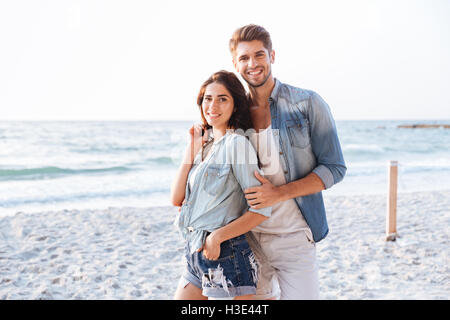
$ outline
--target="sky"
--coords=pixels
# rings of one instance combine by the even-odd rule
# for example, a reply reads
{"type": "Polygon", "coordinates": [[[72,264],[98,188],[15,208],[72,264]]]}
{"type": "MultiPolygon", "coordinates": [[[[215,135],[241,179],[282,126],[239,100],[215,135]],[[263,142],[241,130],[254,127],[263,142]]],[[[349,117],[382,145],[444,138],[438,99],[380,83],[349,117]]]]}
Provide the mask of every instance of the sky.
{"type": "Polygon", "coordinates": [[[0,0],[0,120],[199,120],[196,98],[201,83],[217,70],[234,71],[227,42],[236,28],[251,23],[260,24],[270,32],[275,52],[274,76],[285,83],[317,92],[329,105],[335,120],[371,120],[390,119],[439,120],[450,119],[450,0],[367,0],[227,1],[111,1],[68,1],[0,0]]]}

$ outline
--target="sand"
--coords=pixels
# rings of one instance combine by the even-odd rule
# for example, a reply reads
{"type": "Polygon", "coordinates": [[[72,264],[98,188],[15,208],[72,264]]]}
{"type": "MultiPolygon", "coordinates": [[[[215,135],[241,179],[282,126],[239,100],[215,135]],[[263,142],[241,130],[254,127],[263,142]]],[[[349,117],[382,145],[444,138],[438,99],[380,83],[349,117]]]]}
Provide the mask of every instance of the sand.
{"type": "MultiPolygon", "coordinates": [[[[17,214],[0,218],[0,299],[171,299],[182,271],[183,240],[172,223],[178,211],[173,207],[160,207],[140,208],[122,207],[103,210],[67,210],[17,214]]],[[[321,295],[321,299],[433,299],[448,300],[450,296],[449,228],[450,224],[450,191],[399,194],[397,229],[400,236],[395,242],[385,242],[385,227],[386,197],[381,195],[347,196],[325,196],[330,232],[326,238],[317,244],[321,295]]]]}

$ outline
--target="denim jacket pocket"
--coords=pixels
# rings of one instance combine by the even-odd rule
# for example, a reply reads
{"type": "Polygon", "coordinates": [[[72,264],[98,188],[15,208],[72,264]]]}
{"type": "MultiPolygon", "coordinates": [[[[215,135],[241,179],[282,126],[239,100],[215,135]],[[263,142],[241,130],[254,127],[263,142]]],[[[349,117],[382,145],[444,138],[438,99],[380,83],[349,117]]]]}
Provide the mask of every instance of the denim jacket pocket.
{"type": "Polygon", "coordinates": [[[224,189],[225,183],[230,173],[231,165],[227,164],[229,165],[210,166],[206,169],[205,174],[205,180],[204,189],[207,193],[211,195],[215,195],[224,189]]]}
{"type": "Polygon", "coordinates": [[[310,138],[308,125],[306,119],[295,121],[297,120],[286,120],[286,126],[288,135],[292,146],[301,148],[305,148],[310,145],[310,138]]]}

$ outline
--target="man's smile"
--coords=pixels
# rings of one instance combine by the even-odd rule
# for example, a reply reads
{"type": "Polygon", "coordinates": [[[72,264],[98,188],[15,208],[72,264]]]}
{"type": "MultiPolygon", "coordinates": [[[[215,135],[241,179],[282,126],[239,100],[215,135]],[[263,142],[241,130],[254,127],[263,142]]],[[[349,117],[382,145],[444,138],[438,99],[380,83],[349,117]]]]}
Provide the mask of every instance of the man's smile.
{"type": "Polygon", "coordinates": [[[254,77],[258,76],[263,73],[263,69],[260,69],[256,70],[252,70],[247,72],[247,76],[248,75],[252,77],[254,77]]]}

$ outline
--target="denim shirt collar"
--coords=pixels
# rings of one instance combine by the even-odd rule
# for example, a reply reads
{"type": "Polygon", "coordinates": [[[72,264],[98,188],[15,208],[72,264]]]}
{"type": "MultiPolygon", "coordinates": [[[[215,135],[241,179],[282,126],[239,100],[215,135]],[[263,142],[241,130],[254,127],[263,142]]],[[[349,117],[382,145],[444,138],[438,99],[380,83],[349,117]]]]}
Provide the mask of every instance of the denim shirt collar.
{"type": "Polygon", "coordinates": [[[212,138],[214,146],[215,145],[216,145],[225,140],[224,138],[233,132],[233,130],[231,129],[227,129],[225,134],[219,139],[216,141],[214,141],[214,138],[212,138]]]}
{"type": "Polygon", "coordinates": [[[274,78],[275,84],[275,85],[270,96],[270,100],[271,100],[276,102],[278,98],[279,91],[281,86],[281,82],[278,79],[274,78]]]}

